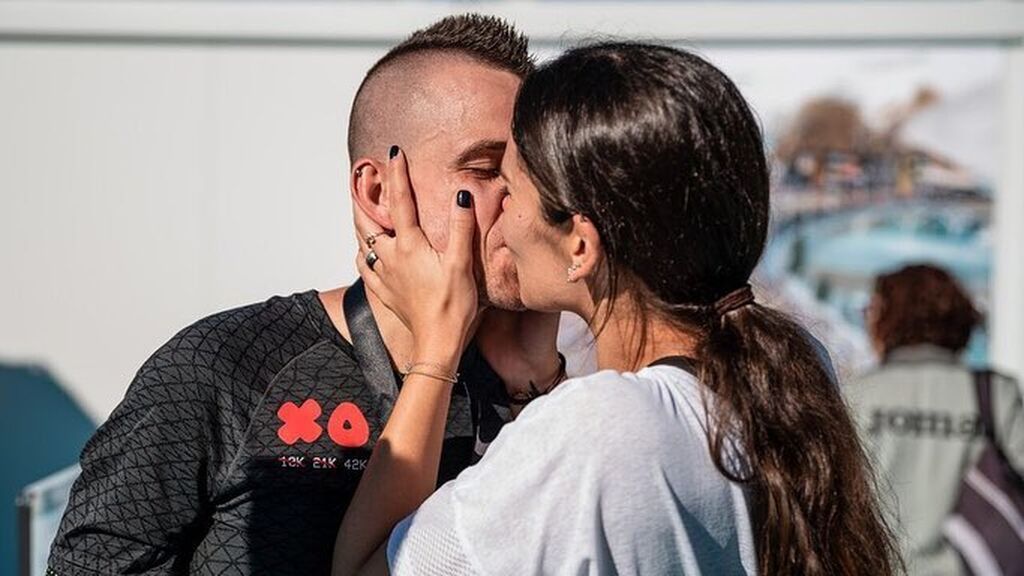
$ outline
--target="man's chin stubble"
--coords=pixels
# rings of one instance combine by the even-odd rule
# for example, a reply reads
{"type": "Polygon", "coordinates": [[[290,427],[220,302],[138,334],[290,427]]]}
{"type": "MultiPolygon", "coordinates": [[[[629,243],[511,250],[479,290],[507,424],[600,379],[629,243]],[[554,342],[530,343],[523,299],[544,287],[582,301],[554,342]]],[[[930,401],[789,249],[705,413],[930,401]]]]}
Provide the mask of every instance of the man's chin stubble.
{"type": "Polygon", "coordinates": [[[517,277],[514,271],[509,274],[487,274],[495,280],[489,283],[486,278],[478,278],[478,292],[481,305],[511,311],[525,311],[526,309],[520,297],[517,277]]]}

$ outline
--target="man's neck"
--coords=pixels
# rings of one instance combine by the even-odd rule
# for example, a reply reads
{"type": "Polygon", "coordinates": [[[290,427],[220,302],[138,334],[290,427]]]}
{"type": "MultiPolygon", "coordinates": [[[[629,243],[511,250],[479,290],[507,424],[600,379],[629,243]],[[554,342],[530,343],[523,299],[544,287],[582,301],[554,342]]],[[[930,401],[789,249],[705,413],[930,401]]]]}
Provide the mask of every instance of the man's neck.
{"type": "MultiPolygon", "coordinates": [[[[370,290],[366,290],[366,298],[378,327],[385,346],[395,366],[401,368],[410,361],[413,348],[413,340],[412,335],[399,318],[380,301],[370,290]]],[[[343,311],[343,299],[348,287],[342,287],[331,290],[320,292],[319,297],[332,323],[341,336],[348,341],[352,343],[352,336],[349,330],[343,311]]]]}

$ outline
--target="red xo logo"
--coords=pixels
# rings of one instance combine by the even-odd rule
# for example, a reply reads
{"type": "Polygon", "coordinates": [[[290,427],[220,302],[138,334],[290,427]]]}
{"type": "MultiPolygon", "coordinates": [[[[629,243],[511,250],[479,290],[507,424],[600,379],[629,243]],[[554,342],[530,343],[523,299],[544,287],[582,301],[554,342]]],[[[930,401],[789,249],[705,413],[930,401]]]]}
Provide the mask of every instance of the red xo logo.
{"type": "MultiPolygon", "coordinates": [[[[323,429],[317,422],[323,411],[315,399],[307,399],[299,406],[292,402],[284,402],[276,413],[282,424],[277,432],[278,437],[287,445],[292,445],[301,440],[306,443],[314,442],[322,435],[323,429]]],[[[347,448],[357,448],[365,445],[369,439],[369,425],[358,406],[350,402],[343,402],[336,407],[328,422],[328,436],[338,445],[347,448]]]]}

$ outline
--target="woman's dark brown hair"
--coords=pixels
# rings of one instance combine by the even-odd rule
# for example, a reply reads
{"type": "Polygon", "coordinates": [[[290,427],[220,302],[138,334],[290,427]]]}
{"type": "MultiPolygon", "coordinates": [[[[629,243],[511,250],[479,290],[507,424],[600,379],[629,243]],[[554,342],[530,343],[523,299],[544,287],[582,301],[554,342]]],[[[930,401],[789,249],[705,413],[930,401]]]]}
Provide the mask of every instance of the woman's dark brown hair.
{"type": "Polygon", "coordinates": [[[884,356],[896,348],[920,344],[932,344],[958,353],[966,348],[972,332],[980,320],[980,316],[968,295],[954,278],[946,271],[932,265],[920,264],[908,266],[894,272],[880,276],[876,279],[868,327],[872,337],[880,346],[884,356]]]}
{"type": "Polygon", "coordinates": [[[714,303],[746,285],[766,243],[769,215],[769,178],[760,127],[738,89],[722,72],[693,54],[667,47],[627,43],[607,43],[574,49],[538,69],[523,83],[514,111],[513,134],[525,168],[539,188],[545,216],[552,224],[563,223],[575,212],[594,221],[606,252],[606,293],[613,301],[622,286],[632,286],[642,316],[653,314],[668,318],[700,338],[701,381],[713,392],[709,445],[718,470],[732,481],[750,483],[760,571],[766,575],[893,574],[900,565],[892,535],[879,510],[869,466],[837,386],[807,334],[784,314],[755,303],[719,315],[714,303]],[[749,474],[726,467],[724,447],[737,440],[749,463],[749,474]]]}

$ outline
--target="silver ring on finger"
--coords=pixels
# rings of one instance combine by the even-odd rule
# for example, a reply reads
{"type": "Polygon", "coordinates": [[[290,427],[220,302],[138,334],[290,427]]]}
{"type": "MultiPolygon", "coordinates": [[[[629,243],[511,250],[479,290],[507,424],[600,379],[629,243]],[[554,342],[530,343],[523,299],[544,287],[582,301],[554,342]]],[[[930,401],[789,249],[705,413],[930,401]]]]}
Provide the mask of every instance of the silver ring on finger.
{"type": "Polygon", "coordinates": [[[365,261],[370,270],[373,270],[375,264],[379,261],[379,257],[375,251],[371,249],[368,252],[365,257],[365,261]]]}

